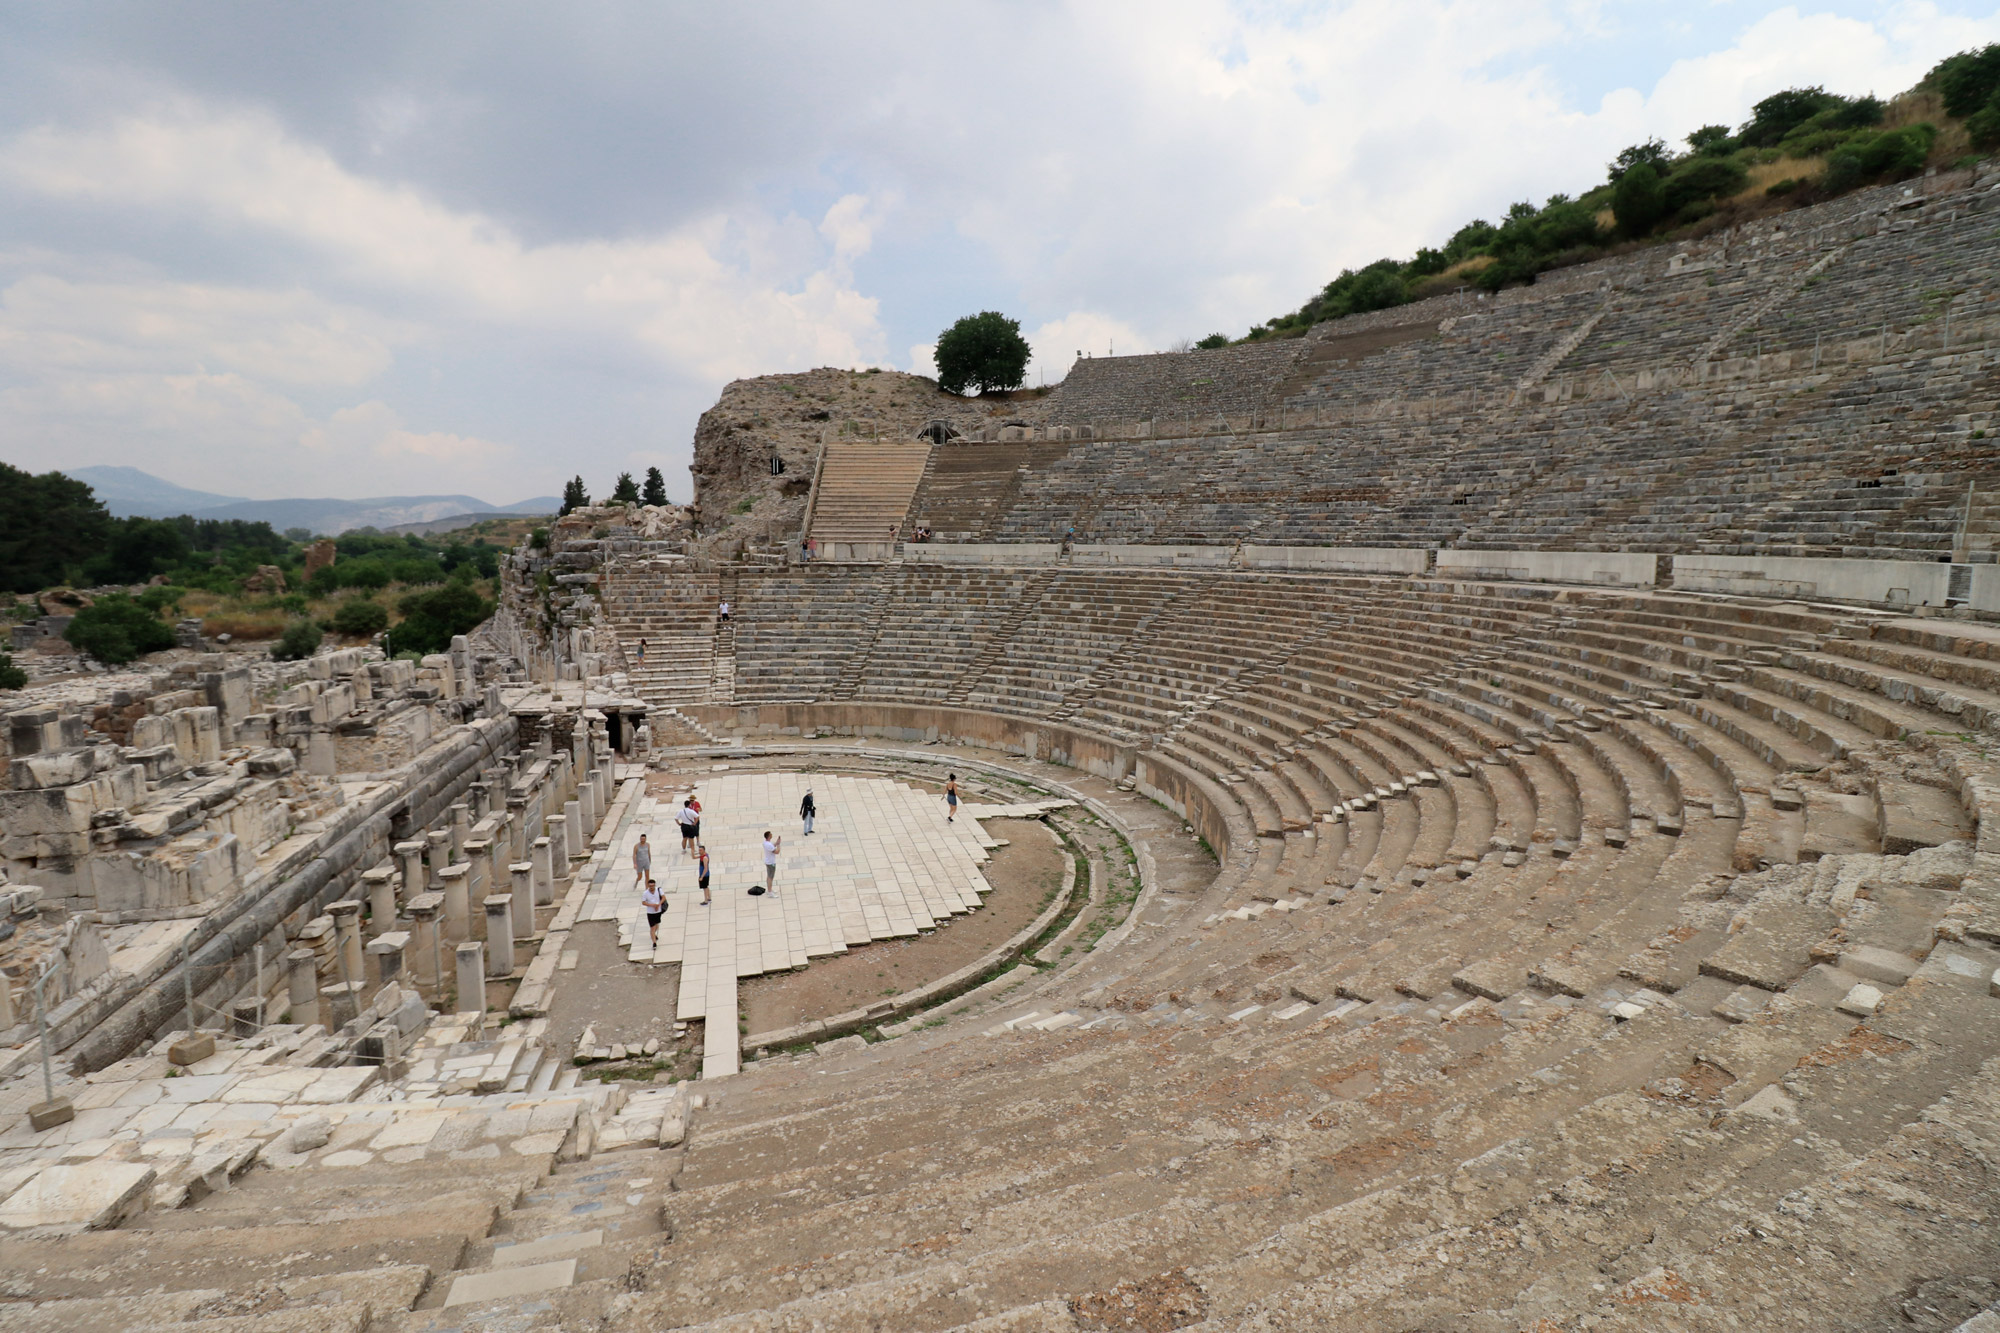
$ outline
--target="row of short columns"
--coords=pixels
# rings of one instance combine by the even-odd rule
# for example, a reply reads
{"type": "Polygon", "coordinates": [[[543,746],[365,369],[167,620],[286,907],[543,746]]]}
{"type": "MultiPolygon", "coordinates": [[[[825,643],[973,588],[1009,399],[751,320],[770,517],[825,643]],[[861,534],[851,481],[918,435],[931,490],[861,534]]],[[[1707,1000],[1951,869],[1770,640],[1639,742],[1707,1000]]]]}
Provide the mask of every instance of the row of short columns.
{"type": "MultiPolygon", "coordinates": [[[[458,1010],[483,1012],[486,982],[511,976],[517,947],[537,936],[536,908],[554,904],[556,881],[568,876],[570,862],[589,855],[589,834],[606,814],[614,788],[609,760],[591,765],[589,743],[580,733],[570,750],[552,751],[544,739],[533,757],[510,755],[505,783],[474,782],[469,800],[453,804],[440,826],[395,845],[392,861],[362,875],[362,900],[332,905],[343,982],[359,983],[364,977],[359,915],[364,899],[376,932],[365,950],[375,986],[395,981],[441,996],[448,977],[457,983],[458,1010]],[[518,778],[535,758],[551,758],[551,769],[533,791],[518,791],[518,778]],[[529,824],[541,813],[544,832],[535,837],[529,824]],[[505,793],[504,804],[491,799],[496,789],[505,793]]],[[[294,953],[291,995],[296,1020],[302,1009],[320,1020],[330,1017],[321,1002],[340,987],[316,988],[310,969],[301,980],[299,955],[314,958],[311,949],[294,953]]]]}

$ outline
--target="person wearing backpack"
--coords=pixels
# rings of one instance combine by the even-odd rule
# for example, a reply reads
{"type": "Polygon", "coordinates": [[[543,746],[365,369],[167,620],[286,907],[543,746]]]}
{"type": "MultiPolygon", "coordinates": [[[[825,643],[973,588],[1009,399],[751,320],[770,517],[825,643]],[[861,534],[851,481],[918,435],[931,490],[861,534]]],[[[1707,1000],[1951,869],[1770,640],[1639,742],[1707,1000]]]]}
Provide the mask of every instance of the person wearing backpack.
{"type": "Polygon", "coordinates": [[[642,907],[646,914],[652,947],[657,950],[659,922],[666,906],[664,897],[656,881],[649,877],[646,881],[642,897],[642,907]]]}
{"type": "Polygon", "coordinates": [[[811,836],[816,815],[816,806],[813,792],[809,787],[804,794],[800,808],[800,814],[803,825],[803,836],[811,836]]]}

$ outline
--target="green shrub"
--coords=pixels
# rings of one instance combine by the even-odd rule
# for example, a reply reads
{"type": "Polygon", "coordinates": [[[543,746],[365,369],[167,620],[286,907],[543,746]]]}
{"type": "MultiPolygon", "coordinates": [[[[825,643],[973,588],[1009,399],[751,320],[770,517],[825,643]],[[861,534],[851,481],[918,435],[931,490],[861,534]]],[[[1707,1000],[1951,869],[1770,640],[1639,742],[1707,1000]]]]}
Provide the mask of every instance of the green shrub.
{"type": "Polygon", "coordinates": [[[481,596],[469,582],[454,581],[435,591],[405,595],[399,602],[399,610],[405,619],[388,633],[387,647],[391,655],[412,652],[421,654],[448,651],[452,637],[470,632],[492,614],[495,605],[481,596]]]}
{"type": "Polygon", "coordinates": [[[1664,208],[1669,212],[1679,213],[1692,203],[1733,195],[1744,188],[1748,179],[1748,169],[1734,159],[1699,157],[1678,166],[1662,184],[1664,208]]]}
{"type": "Polygon", "coordinates": [[[1644,236],[1665,216],[1665,194],[1659,175],[1650,164],[1639,162],[1620,177],[1615,189],[1612,207],[1619,231],[1628,236],[1644,236]]]}
{"type": "Polygon", "coordinates": [[[939,386],[947,392],[957,394],[1012,390],[1022,385],[1032,349],[1019,332],[1019,322],[992,310],[961,318],[939,335],[934,355],[939,386]]]}
{"type": "Polygon", "coordinates": [[[322,641],[323,635],[320,626],[309,618],[302,618],[289,623],[272,651],[272,656],[279,660],[301,660],[312,656],[322,641]]]}
{"type": "Polygon", "coordinates": [[[0,650],[0,690],[17,690],[25,687],[27,683],[27,676],[24,670],[15,665],[9,653],[0,650]]]}
{"type": "Polygon", "coordinates": [[[1829,191],[1845,191],[1876,180],[1907,175],[1922,168],[1936,135],[1935,128],[1926,122],[1857,138],[1829,156],[1824,182],[1829,191]]]}
{"type": "Polygon", "coordinates": [[[1946,113],[1965,120],[1991,105],[1996,92],[2000,92],[2000,42],[1978,50],[1958,53],[1943,60],[1930,71],[1922,86],[1934,88],[1940,93],[1946,113]]]}
{"type": "Polygon", "coordinates": [[[547,550],[549,545],[549,530],[545,528],[536,528],[530,534],[529,543],[532,549],[539,550],[547,550]]]}
{"type": "Polygon", "coordinates": [[[173,631],[142,604],[125,594],[109,594],[79,611],[65,632],[65,638],[76,649],[107,665],[128,663],[143,654],[174,647],[173,631]]]}
{"type": "Polygon", "coordinates": [[[1981,150],[2000,148],[2000,88],[1996,90],[1983,108],[1976,111],[1966,119],[1965,127],[1972,145],[1981,150]]]}
{"type": "Polygon", "coordinates": [[[1197,349],[1208,350],[1223,348],[1229,345],[1231,340],[1226,334],[1214,333],[1197,341],[1194,345],[1197,349]]]}
{"type": "Polygon", "coordinates": [[[388,610],[372,598],[352,598],[341,604],[332,618],[331,627],[337,633],[348,636],[369,636],[380,632],[387,627],[388,610]]]}
{"type": "Polygon", "coordinates": [[[1754,103],[1752,119],[1741,129],[1739,140],[1749,146],[1764,147],[1777,145],[1785,136],[1822,113],[1845,104],[1846,99],[1826,92],[1821,86],[1785,90],[1754,103]]]}
{"type": "Polygon", "coordinates": [[[1766,188],[1766,195],[1779,196],[1790,193],[1799,188],[1802,182],[1794,178],[1788,177],[1773,183],[1766,188]]]}
{"type": "Polygon", "coordinates": [[[1719,155],[1735,148],[1735,141],[1726,125],[1709,125],[1701,127],[1687,135],[1685,140],[1691,151],[1706,155],[1719,155]]]}

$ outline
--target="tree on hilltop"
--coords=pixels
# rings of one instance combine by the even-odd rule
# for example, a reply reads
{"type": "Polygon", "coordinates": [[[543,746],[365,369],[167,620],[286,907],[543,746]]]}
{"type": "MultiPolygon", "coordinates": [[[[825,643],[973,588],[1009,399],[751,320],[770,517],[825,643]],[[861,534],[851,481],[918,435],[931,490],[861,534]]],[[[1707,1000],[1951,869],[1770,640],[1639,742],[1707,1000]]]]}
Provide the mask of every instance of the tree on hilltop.
{"type": "Polygon", "coordinates": [[[642,491],[642,502],[650,506],[664,506],[669,503],[662,473],[658,467],[654,466],[647,469],[642,491]]]}
{"type": "Polygon", "coordinates": [[[581,477],[577,475],[565,484],[558,517],[566,515],[576,508],[589,506],[590,498],[581,477]]]}
{"type": "Polygon", "coordinates": [[[1003,391],[1017,388],[1023,383],[1032,348],[1020,334],[1018,322],[997,312],[989,311],[961,318],[939,336],[935,353],[940,388],[955,394],[1003,391]]]}
{"type": "Polygon", "coordinates": [[[621,472],[616,479],[610,501],[616,503],[635,505],[640,502],[640,495],[637,483],[629,472],[621,472]]]}

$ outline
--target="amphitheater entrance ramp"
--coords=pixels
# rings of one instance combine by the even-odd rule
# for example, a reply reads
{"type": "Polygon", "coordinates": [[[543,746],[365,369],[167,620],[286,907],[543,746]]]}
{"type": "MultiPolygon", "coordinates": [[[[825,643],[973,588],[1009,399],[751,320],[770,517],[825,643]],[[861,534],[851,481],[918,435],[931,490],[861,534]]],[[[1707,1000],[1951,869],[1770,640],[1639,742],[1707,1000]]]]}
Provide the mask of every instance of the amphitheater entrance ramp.
{"type": "Polygon", "coordinates": [[[818,558],[828,561],[891,559],[912,502],[930,459],[931,447],[928,443],[828,443],[821,462],[808,519],[807,535],[815,542],[818,558]]]}

